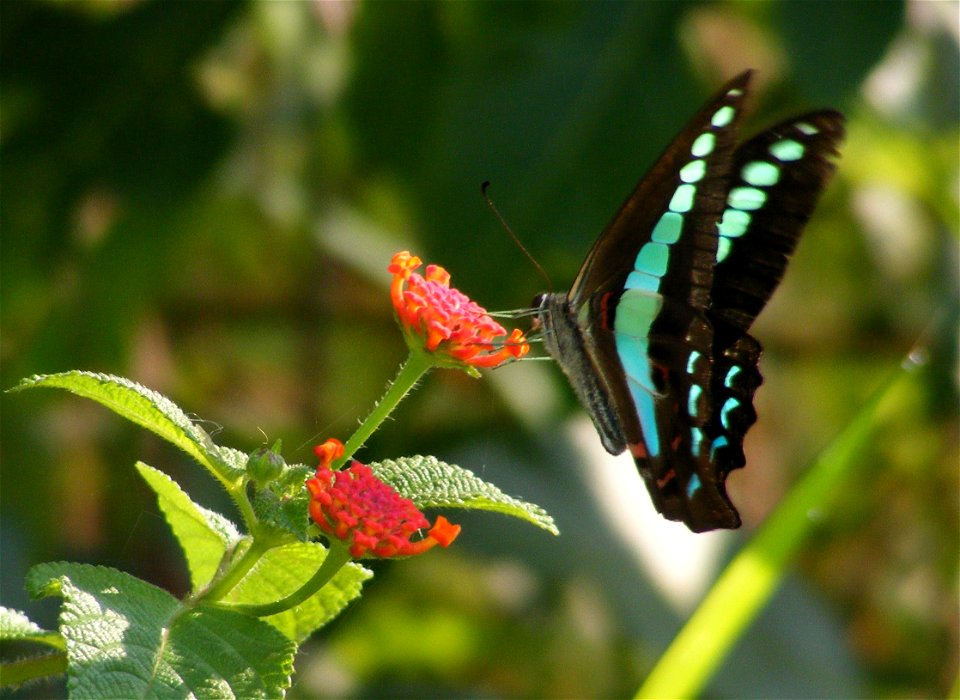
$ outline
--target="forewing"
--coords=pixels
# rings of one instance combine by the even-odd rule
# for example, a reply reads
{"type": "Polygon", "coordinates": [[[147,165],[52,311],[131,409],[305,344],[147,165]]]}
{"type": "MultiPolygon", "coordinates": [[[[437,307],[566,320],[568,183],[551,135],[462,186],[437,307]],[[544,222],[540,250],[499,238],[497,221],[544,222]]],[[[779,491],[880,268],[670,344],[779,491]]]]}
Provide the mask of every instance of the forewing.
{"type": "MultiPolygon", "coordinates": [[[[650,453],[657,456],[663,424],[658,425],[656,402],[664,395],[654,384],[650,352],[661,338],[675,346],[675,339],[689,336],[695,344],[686,350],[709,355],[713,342],[708,328],[691,334],[686,326],[707,308],[717,243],[716,226],[725,204],[737,126],[751,72],[745,72],[726,85],[696,114],[642,180],[592,248],[568,296],[570,310],[585,336],[584,348],[609,395],[616,415],[620,417],[623,436],[629,444],[650,443],[650,453]]],[[[685,379],[675,382],[686,395],[685,379]]],[[[672,444],[673,436],[663,436],[672,444]]]]}
{"type": "Polygon", "coordinates": [[[726,204],[726,187],[735,141],[736,126],[740,118],[751,73],[746,71],[725,85],[689,122],[641,180],[613,219],[600,235],[587,257],[568,295],[574,310],[589,301],[590,296],[611,292],[619,293],[634,270],[656,279],[647,281],[648,286],[656,284],[660,292],[701,309],[708,305],[716,248],[715,226],[726,204]]]}
{"type": "Polygon", "coordinates": [[[834,159],[844,135],[844,117],[836,111],[818,111],[785,121],[740,145],[734,153],[730,192],[720,223],[716,265],[712,290],[711,316],[746,332],[763,308],[782,278],[790,256],[826,185],[835,170],[834,159]]]}
{"type": "Polygon", "coordinates": [[[623,424],[623,433],[658,510],[668,519],[683,520],[694,531],[737,526],[740,522],[710,461],[710,446],[707,434],[711,418],[711,356],[713,349],[712,329],[706,319],[717,249],[716,227],[726,203],[735,137],[749,74],[744,74],[727,85],[690,123],[637,188],[591,253],[571,296],[590,299],[588,328],[593,338],[587,346],[604,372],[623,424]],[[618,267],[601,275],[602,264],[615,260],[618,267]]]}
{"type": "Polygon", "coordinates": [[[720,236],[709,317],[714,330],[714,366],[711,384],[714,407],[707,433],[711,447],[711,456],[721,480],[733,469],[744,466],[743,438],[756,419],[752,396],[762,381],[757,364],[761,352],[759,343],[746,333],[780,282],[794,248],[836,166],[833,162],[844,134],[844,116],[833,110],[815,112],[787,120],[743,143],[735,151],[728,203],[718,229],[720,236]]]}

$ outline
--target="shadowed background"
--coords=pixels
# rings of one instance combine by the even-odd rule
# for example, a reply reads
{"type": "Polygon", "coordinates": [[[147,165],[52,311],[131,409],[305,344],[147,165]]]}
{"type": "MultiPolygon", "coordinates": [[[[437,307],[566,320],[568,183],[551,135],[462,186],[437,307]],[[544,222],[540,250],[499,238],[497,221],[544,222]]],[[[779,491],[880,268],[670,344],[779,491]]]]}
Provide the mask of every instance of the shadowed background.
{"type": "MultiPolygon", "coordinates": [[[[791,576],[711,684],[713,695],[751,697],[944,696],[957,675],[958,428],[957,407],[958,76],[956,3],[293,3],[18,2],[0,4],[2,388],[28,375],[78,368],[124,375],[169,395],[223,442],[248,451],[281,437],[288,462],[312,462],[311,446],[329,436],[346,437],[380,394],[406,353],[387,299],[390,254],[405,248],[450,270],[455,285],[490,309],[521,309],[546,285],[486,209],[478,190],[485,179],[504,216],[561,289],[570,284],[590,244],[661,149],[723,81],[747,67],[758,68],[747,132],[802,111],[835,106],[850,118],[840,169],[798,248],[784,283],[753,330],[765,346],[757,423],[746,440],[748,466],[730,477],[730,493],[745,519],[743,531],[695,536],[655,516],[629,458],[607,457],[555,365],[525,361],[474,380],[459,372],[434,371],[358,456],[365,460],[427,452],[471,469],[508,492],[546,507],[558,520],[560,539],[498,516],[447,514],[465,525],[455,548],[406,562],[379,565],[364,598],[303,648],[291,696],[624,697],[636,688],[723,564],[928,329],[931,368],[911,403],[864,457],[866,476],[823,521],[791,576]]],[[[131,467],[137,458],[168,472],[204,506],[229,508],[213,481],[184,456],[90,402],[42,392],[2,396],[2,602],[54,626],[54,605],[27,601],[23,575],[36,562],[63,559],[112,565],[183,595],[186,582],[182,561],[149,493],[131,467]]]]}

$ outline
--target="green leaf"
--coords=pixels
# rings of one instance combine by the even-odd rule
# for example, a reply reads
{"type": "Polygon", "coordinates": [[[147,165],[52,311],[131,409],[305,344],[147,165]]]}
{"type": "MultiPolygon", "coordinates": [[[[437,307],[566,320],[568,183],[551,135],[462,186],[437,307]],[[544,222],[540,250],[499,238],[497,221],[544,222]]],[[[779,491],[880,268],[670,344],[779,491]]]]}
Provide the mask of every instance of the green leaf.
{"type": "Polygon", "coordinates": [[[29,655],[21,655],[14,659],[7,658],[0,665],[0,687],[5,689],[18,688],[33,680],[55,676],[66,672],[66,642],[59,633],[45,630],[34,623],[21,611],[0,607],[0,641],[41,644],[54,648],[55,652],[36,653],[29,655]]]}
{"type": "Polygon", "coordinates": [[[122,377],[83,371],[71,371],[52,375],[38,375],[22,380],[12,391],[43,387],[64,389],[77,395],[97,401],[116,413],[147,429],[188,453],[208,469],[217,479],[229,486],[242,477],[245,455],[238,469],[235,455],[217,446],[206,432],[198,426],[173,402],[159,393],[122,377]]]}
{"type": "Polygon", "coordinates": [[[507,496],[495,486],[479,478],[470,471],[457,466],[442,462],[431,456],[414,456],[378,462],[369,465],[378,478],[389,484],[402,495],[410,499],[420,508],[461,508],[493,511],[525,520],[555,535],[560,534],[552,518],[542,507],[507,496]]]}
{"type": "Polygon", "coordinates": [[[34,596],[61,595],[64,599],[60,616],[60,632],[65,637],[68,660],[68,688],[72,697],[178,698],[183,697],[224,698],[280,698],[289,684],[296,645],[264,621],[234,612],[205,606],[187,609],[165,591],[117,570],[95,566],[60,562],[37,565],[27,573],[27,587],[34,596]]]}
{"type": "Polygon", "coordinates": [[[29,619],[26,614],[18,610],[0,607],[0,640],[7,641],[27,641],[45,644],[60,649],[64,649],[64,640],[58,633],[41,628],[29,619]]]}
{"type": "Polygon", "coordinates": [[[231,469],[235,472],[237,477],[246,472],[246,466],[248,455],[240,450],[230,447],[216,445],[217,457],[231,469]]]}
{"type": "MultiPolygon", "coordinates": [[[[263,604],[280,600],[300,588],[318,569],[326,557],[327,550],[319,543],[294,543],[272,549],[265,553],[256,566],[225,598],[225,602],[249,604],[263,604]]],[[[349,563],[314,595],[293,609],[262,619],[274,626],[289,638],[299,642],[339,614],[349,603],[360,595],[363,582],[372,577],[373,573],[356,563],[349,563]]]]}
{"type": "Polygon", "coordinates": [[[181,547],[187,562],[193,590],[197,590],[208,583],[215,574],[226,551],[235,546],[241,537],[235,525],[222,515],[195,504],[176,482],[164,473],[142,462],[137,462],[136,469],[157,495],[158,504],[181,547]]]}

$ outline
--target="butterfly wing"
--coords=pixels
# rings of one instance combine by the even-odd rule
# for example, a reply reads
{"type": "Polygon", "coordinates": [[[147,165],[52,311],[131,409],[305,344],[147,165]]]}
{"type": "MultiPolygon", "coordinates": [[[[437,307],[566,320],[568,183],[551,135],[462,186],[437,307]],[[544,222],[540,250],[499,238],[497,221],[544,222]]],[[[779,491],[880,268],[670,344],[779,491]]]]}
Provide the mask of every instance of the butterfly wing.
{"type": "Polygon", "coordinates": [[[655,503],[667,518],[683,520],[693,531],[739,526],[740,519],[726,492],[725,482],[730,470],[744,466],[743,438],[756,419],[753,397],[762,380],[758,366],[762,347],[747,331],[780,282],[794,248],[834,168],[832,161],[843,134],[843,118],[838,112],[826,111],[805,115],[777,125],[737,147],[733,155],[724,211],[716,230],[718,237],[710,307],[706,314],[709,331],[690,325],[684,348],[675,348],[673,354],[658,359],[653,341],[661,333],[677,333],[666,326],[672,317],[662,314],[654,321],[650,357],[654,367],[665,373],[671,393],[658,400],[658,421],[673,421],[678,449],[659,461],[634,453],[639,469],[654,471],[647,483],[655,503]],[[703,352],[703,338],[709,334],[713,344],[708,358],[703,352]],[[678,362],[686,358],[687,380],[677,370],[678,362]],[[689,424],[683,419],[685,397],[689,424]],[[689,444],[683,440],[685,429],[690,435],[689,444]]]}
{"type": "Polygon", "coordinates": [[[792,118],[761,133],[740,145],[735,151],[728,199],[718,230],[720,234],[712,292],[711,316],[743,331],[747,331],[779,283],[798,240],[835,168],[833,161],[844,136],[844,118],[838,111],[824,110],[792,118]]]}
{"type": "Polygon", "coordinates": [[[738,527],[741,521],[724,488],[728,471],[743,464],[742,437],[755,420],[752,397],[761,380],[757,365],[761,346],[746,332],[782,276],[790,253],[831,171],[829,160],[842,133],[841,116],[827,111],[785,122],[736,148],[736,131],[751,74],[748,70],[723,87],[688,124],[642,180],[595,243],[568,295],[545,294],[539,307],[546,349],[559,361],[592,418],[606,449],[615,455],[629,448],[658,510],[668,519],[684,521],[693,531],[738,527]]]}
{"type": "MultiPolygon", "coordinates": [[[[582,372],[567,372],[589,410],[608,450],[616,454],[633,445],[659,441],[654,397],[664,393],[664,387],[653,387],[647,360],[651,344],[665,356],[677,346],[665,320],[659,320],[659,337],[650,337],[651,326],[664,305],[676,311],[677,327],[689,321],[708,306],[717,241],[714,227],[724,209],[730,164],[735,144],[735,127],[741,112],[750,76],[749,70],[728,83],[695,115],[646,174],[592,247],[565,301],[567,307],[546,315],[565,322],[571,330],[582,334],[582,350],[588,355],[585,369],[596,375],[598,387],[590,392],[580,391],[577,385],[582,372]],[[598,420],[598,415],[607,413],[613,417],[598,420]]],[[[573,360],[573,351],[564,357],[554,352],[563,367],[573,360]]],[[[710,337],[701,337],[701,351],[709,355],[710,337]]],[[[676,359],[681,368],[687,361],[676,359]]]]}
{"type": "Polygon", "coordinates": [[[752,404],[753,394],[762,381],[757,365],[761,345],[746,333],[780,282],[794,248],[825,187],[836,168],[833,162],[844,135],[844,117],[836,111],[824,110],[789,119],[741,144],[735,151],[728,202],[718,228],[720,234],[709,318],[714,330],[714,361],[711,392],[715,407],[707,433],[711,446],[711,457],[721,484],[730,470],[744,466],[743,437],[756,418],[752,404]]]}
{"type": "Polygon", "coordinates": [[[709,445],[705,438],[709,427],[712,330],[706,318],[716,262],[717,239],[716,226],[726,205],[736,132],[750,77],[749,71],[729,82],[697,113],[642,180],[593,247],[567,299],[586,339],[583,345],[618,417],[624,446],[630,449],[658,510],[669,519],[683,520],[695,530],[737,526],[739,519],[722,490],[711,486],[709,445]],[[687,492],[687,485],[701,471],[695,500],[687,492]]]}

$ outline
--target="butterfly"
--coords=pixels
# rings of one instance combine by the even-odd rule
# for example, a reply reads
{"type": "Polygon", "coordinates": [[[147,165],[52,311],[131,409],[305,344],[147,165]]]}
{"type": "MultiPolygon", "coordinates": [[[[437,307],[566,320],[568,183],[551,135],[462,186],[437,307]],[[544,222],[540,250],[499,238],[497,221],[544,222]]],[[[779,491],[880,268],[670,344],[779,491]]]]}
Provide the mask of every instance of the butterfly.
{"type": "Polygon", "coordinates": [[[684,522],[693,532],[740,527],[741,518],[726,492],[725,481],[731,470],[744,466],[743,437],[757,418],[752,399],[762,380],[758,365],[762,345],[747,332],[779,283],[799,237],[832,173],[844,133],[844,116],[835,110],[814,111],[782,122],[739,144],[736,136],[753,71],[747,71],[730,81],[693,117],[646,174],[593,245],[569,292],[538,295],[533,306],[546,350],[558,362],[588,412],[608,453],[617,454],[629,450],[659,512],[667,519],[684,522]]]}

